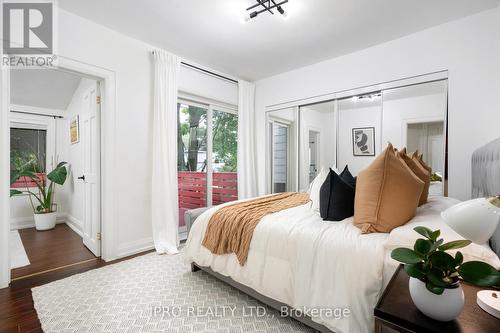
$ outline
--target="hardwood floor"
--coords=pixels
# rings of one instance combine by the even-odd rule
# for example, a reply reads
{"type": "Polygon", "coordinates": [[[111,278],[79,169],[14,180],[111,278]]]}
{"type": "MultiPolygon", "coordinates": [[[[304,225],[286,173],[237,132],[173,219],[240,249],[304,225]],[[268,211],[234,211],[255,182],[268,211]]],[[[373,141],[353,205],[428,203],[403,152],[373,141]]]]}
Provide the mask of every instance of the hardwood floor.
{"type": "Polygon", "coordinates": [[[82,238],[69,227],[65,224],[57,224],[54,230],[42,231],[36,231],[35,228],[21,229],[19,233],[31,265],[14,269],[10,272],[13,280],[28,275],[54,269],[88,260],[98,260],[83,244],[82,238]]]}
{"type": "Polygon", "coordinates": [[[12,282],[9,288],[0,289],[0,333],[29,333],[42,332],[41,325],[34,307],[31,290],[31,288],[93,269],[116,263],[125,260],[148,253],[153,251],[149,251],[110,262],[105,262],[99,259],[71,266],[18,280],[12,282]]]}

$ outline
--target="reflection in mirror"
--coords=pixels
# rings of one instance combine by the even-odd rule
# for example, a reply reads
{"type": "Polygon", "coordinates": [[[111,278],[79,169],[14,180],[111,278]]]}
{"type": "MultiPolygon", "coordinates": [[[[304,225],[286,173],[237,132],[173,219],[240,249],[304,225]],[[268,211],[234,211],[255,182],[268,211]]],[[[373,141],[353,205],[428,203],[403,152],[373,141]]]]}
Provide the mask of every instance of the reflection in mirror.
{"type": "Polygon", "coordinates": [[[433,170],[430,189],[430,195],[446,195],[445,170],[445,121],[447,106],[447,81],[445,80],[387,90],[383,92],[383,143],[390,142],[396,147],[407,147],[407,152],[413,152],[417,150],[423,155],[423,159],[433,170]]]}
{"type": "Polygon", "coordinates": [[[418,150],[424,160],[433,170],[430,195],[447,195],[446,186],[446,152],[447,80],[431,82],[384,90],[375,90],[367,94],[365,87],[363,94],[325,102],[301,106],[300,110],[293,108],[267,112],[268,140],[268,194],[287,191],[307,191],[311,182],[320,172],[322,168],[336,168],[341,172],[346,165],[354,176],[368,166],[389,142],[399,149],[406,147],[409,153],[418,150]]]}
{"type": "Polygon", "coordinates": [[[268,152],[269,167],[268,168],[270,181],[268,185],[268,193],[278,193],[290,191],[297,191],[297,177],[298,125],[297,112],[296,108],[291,108],[267,112],[268,152]]]}
{"type": "Polygon", "coordinates": [[[328,168],[336,166],[336,137],[335,114],[335,100],[327,102],[304,106],[300,108],[300,135],[299,174],[299,187],[300,191],[307,191],[309,185],[321,170],[321,168],[328,168]]]}
{"type": "Polygon", "coordinates": [[[381,151],[381,142],[382,130],[381,126],[382,114],[382,100],[380,92],[373,92],[373,93],[350,97],[338,101],[338,119],[339,123],[338,132],[339,136],[338,155],[338,167],[340,171],[347,165],[351,173],[356,176],[362,170],[368,166],[381,151]]]}

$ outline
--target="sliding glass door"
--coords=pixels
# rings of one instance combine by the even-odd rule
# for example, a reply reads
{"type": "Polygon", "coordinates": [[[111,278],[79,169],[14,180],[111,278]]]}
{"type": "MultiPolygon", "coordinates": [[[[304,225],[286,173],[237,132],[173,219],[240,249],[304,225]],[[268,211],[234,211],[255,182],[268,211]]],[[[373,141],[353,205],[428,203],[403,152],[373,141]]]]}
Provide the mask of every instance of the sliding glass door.
{"type": "Polygon", "coordinates": [[[236,110],[213,105],[184,100],[180,100],[178,104],[178,153],[177,157],[178,173],[179,223],[181,232],[185,231],[184,214],[186,210],[210,206],[237,200],[237,135],[238,119],[236,110]]]}
{"type": "Polygon", "coordinates": [[[212,147],[212,180],[211,201],[211,205],[216,205],[232,201],[237,200],[238,196],[237,179],[237,142],[238,118],[236,113],[227,111],[222,111],[215,109],[212,113],[213,142],[212,147]]]}

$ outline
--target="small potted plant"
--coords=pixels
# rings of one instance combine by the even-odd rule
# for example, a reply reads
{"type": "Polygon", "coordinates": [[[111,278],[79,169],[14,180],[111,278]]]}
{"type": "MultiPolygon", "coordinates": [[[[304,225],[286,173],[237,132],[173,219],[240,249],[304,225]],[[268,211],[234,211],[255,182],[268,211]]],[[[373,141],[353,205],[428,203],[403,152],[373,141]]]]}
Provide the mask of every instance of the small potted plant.
{"type": "Polygon", "coordinates": [[[67,170],[66,166],[67,162],[60,162],[54,170],[47,174],[46,179],[38,174],[26,168],[22,168],[12,172],[10,182],[12,184],[22,178],[26,183],[26,190],[12,189],[10,191],[10,197],[27,194],[34,214],[35,226],[37,230],[48,230],[54,228],[56,223],[56,206],[54,203],[54,199],[55,185],[62,185],[65,183],[67,176],[67,170]],[[34,190],[27,184],[36,184],[36,190],[34,190]],[[30,182],[27,181],[28,178],[30,182]]]}
{"type": "Polygon", "coordinates": [[[483,287],[500,285],[500,273],[491,265],[478,261],[463,262],[463,254],[458,250],[454,257],[446,252],[447,250],[458,249],[468,245],[472,242],[468,240],[457,240],[445,243],[443,239],[437,239],[440,235],[440,230],[433,231],[425,227],[419,226],[413,229],[425,238],[416,239],[413,249],[403,248],[397,248],[392,251],[391,257],[404,264],[404,269],[410,277],[409,286],[410,295],[417,308],[426,315],[434,319],[442,321],[449,321],[455,319],[463,309],[464,303],[464,294],[460,283],[460,279],[472,284],[483,287]]]}

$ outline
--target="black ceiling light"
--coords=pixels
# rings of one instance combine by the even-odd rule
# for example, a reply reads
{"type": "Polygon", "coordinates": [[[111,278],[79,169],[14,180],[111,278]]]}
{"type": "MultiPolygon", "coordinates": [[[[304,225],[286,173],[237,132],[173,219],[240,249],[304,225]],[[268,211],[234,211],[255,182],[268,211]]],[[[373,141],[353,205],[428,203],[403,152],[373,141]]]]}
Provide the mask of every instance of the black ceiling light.
{"type": "Polygon", "coordinates": [[[286,17],[286,13],[284,9],[283,10],[283,5],[289,1],[287,0],[256,0],[257,3],[251,6],[246,9],[248,15],[246,19],[247,21],[258,16],[260,14],[264,12],[268,12],[274,15],[273,9],[277,9],[278,12],[284,17],[286,17]]]}

